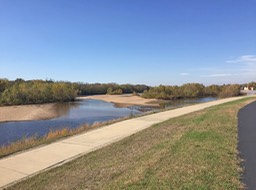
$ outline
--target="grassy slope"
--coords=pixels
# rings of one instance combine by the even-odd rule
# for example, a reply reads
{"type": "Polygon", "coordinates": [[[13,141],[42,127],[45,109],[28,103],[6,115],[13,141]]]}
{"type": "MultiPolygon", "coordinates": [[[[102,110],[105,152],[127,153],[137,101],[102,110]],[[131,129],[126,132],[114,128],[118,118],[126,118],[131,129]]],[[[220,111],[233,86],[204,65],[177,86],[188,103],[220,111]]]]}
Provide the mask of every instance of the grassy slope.
{"type": "Polygon", "coordinates": [[[239,160],[237,156],[237,113],[239,109],[249,101],[247,99],[217,106],[181,117],[172,119],[149,128],[123,140],[81,157],[60,167],[47,171],[19,183],[7,189],[236,189],[241,188],[241,184],[239,180],[239,160]]]}

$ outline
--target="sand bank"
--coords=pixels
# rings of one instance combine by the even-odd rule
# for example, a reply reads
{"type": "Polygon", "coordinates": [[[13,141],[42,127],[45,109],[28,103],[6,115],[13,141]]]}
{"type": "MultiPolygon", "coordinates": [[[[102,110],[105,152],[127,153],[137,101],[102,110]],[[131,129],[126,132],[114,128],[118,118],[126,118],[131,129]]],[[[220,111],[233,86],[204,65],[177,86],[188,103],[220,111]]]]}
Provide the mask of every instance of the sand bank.
{"type": "Polygon", "coordinates": [[[58,116],[54,108],[55,104],[40,104],[38,105],[29,105],[9,106],[4,106],[0,107],[0,122],[13,121],[24,121],[33,120],[50,119],[58,116]]]}
{"type": "Polygon", "coordinates": [[[94,99],[101,100],[114,103],[120,106],[124,107],[133,105],[150,106],[159,106],[156,99],[145,99],[141,97],[137,96],[134,96],[130,94],[126,94],[124,95],[97,95],[87,96],[76,98],[79,99],[94,99]]]}

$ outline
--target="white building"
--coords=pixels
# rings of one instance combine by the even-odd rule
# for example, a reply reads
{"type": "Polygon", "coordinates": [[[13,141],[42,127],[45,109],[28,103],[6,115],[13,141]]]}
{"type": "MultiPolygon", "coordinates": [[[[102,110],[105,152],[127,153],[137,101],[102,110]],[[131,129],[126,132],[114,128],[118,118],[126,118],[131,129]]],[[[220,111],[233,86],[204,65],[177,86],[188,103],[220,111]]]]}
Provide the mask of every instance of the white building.
{"type": "Polygon", "coordinates": [[[254,91],[254,87],[244,87],[244,90],[248,91],[249,90],[254,91]]]}

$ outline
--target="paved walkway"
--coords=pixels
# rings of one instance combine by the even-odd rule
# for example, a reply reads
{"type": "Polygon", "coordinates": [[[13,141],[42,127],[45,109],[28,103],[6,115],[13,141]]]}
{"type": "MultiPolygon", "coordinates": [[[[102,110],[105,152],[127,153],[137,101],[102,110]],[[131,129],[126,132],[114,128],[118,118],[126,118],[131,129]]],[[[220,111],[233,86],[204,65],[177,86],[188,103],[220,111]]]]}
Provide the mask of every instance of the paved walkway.
{"type": "Polygon", "coordinates": [[[246,186],[246,189],[251,190],[255,190],[256,188],[256,135],[256,101],[241,109],[238,114],[238,136],[239,140],[238,144],[238,148],[241,157],[244,161],[242,164],[243,169],[244,167],[244,172],[242,176],[242,180],[246,186]]]}
{"type": "Polygon", "coordinates": [[[245,97],[236,97],[234,98],[223,99],[219,100],[195,105],[176,109],[141,117],[123,121],[79,135],[72,137],[41,147],[30,150],[25,152],[1,159],[0,160],[0,188],[23,179],[36,174],[40,172],[64,163],[84,154],[88,153],[124,138],[153,125],[154,124],[179,116],[186,114],[216,105],[240,99],[245,97]]]}

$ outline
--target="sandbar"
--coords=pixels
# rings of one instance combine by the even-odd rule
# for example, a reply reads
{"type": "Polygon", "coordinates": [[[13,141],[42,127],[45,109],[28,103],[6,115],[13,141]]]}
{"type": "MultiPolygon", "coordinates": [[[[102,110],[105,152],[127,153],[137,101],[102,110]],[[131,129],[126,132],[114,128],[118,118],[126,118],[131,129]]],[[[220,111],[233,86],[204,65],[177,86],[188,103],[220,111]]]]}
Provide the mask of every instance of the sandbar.
{"type": "Polygon", "coordinates": [[[54,108],[55,104],[39,104],[35,105],[28,105],[8,106],[1,106],[0,109],[0,122],[15,121],[22,121],[37,120],[41,120],[54,118],[58,116],[58,114],[55,110],[54,108]]]}
{"type": "Polygon", "coordinates": [[[113,103],[121,107],[127,107],[132,105],[149,106],[153,107],[157,107],[159,106],[158,101],[157,99],[146,99],[139,96],[135,96],[131,94],[125,94],[123,95],[96,95],[79,97],[76,99],[95,99],[113,103]]]}

